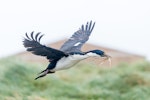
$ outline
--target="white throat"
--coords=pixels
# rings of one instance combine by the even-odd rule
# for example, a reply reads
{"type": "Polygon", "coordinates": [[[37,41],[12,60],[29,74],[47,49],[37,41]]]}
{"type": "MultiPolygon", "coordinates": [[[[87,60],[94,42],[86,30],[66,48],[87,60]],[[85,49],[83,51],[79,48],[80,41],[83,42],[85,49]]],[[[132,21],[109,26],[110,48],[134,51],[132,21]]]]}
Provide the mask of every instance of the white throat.
{"type": "Polygon", "coordinates": [[[91,52],[88,52],[86,55],[89,57],[99,57],[99,55],[95,53],[91,52]]]}

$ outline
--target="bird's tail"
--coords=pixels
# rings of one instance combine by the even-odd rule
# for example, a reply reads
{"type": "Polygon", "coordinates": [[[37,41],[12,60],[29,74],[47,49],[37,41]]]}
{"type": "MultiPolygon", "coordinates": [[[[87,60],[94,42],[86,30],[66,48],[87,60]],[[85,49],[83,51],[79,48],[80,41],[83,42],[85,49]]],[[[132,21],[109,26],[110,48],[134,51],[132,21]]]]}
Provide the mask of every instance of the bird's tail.
{"type": "Polygon", "coordinates": [[[39,77],[40,78],[46,76],[46,75],[52,73],[56,73],[49,70],[50,69],[46,69],[40,72],[38,77],[35,78],[36,81],[39,77]]]}

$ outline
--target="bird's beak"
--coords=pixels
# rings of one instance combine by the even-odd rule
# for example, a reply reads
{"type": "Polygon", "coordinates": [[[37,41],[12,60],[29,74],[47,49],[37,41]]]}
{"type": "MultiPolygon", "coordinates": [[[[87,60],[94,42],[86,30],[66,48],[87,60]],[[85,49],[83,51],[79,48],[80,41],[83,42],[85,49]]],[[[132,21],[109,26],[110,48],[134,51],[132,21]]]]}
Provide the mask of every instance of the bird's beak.
{"type": "Polygon", "coordinates": [[[107,57],[105,58],[104,58],[103,62],[100,64],[103,64],[107,59],[109,62],[110,67],[111,65],[111,59],[112,57],[106,54],[102,55],[102,57],[107,57]]]}
{"type": "Polygon", "coordinates": [[[102,55],[102,57],[106,57],[108,59],[112,58],[112,57],[106,54],[102,55]]]}

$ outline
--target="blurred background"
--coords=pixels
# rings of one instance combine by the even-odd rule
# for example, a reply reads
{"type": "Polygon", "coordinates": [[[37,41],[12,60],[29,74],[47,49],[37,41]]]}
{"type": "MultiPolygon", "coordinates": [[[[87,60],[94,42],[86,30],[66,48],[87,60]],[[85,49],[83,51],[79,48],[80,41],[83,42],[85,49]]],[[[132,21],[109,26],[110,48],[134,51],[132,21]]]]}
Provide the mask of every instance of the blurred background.
{"type": "Polygon", "coordinates": [[[66,100],[81,100],[85,99],[98,100],[148,100],[150,93],[150,62],[149,64],[150,56],[150,41],[149,37],[150,29],[150,0],[60,0],[25,0],[27,1],[19,0],[7,0],[3,1],[1,0],[0,3],[0,65],[1,74],[0,72],[0,99],[5,100],[59,100],[57,99],[66,100]],[[107,61],[102,65],[99,64],[99,60],[88,59],[76,65],[76,67],[65,71],[61,71],[55,74],[50,75],[45,78],[35,81],[34,78],[38,72],[44,69],[47,65],[48,61],[42,57],[36,56],[26,51],[22,44],[22,41],[26,32],[31,33],[32,31],[45,33],[41,43],[59,49],[62,44],[76,31],[80,28],[82,24],[86,24],[86,22],[91,20],[97,22],[88,42],[84,46],[82,50],[86,51],[94,49],[100,49],[106,51],[112,58],[112,66],[110,69],[107,61]]]}

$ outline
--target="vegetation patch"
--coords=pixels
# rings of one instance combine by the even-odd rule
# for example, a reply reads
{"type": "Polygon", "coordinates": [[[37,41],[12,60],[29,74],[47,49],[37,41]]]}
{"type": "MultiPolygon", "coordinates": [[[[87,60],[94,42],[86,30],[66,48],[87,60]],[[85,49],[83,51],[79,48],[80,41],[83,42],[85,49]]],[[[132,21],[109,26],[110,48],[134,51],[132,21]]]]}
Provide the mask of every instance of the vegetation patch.
{"type": "Polygon", "coordinates": [[[38,72],[39,72],[47,66],[43,64],[39,65],[34,63],[30,63],[22,61],[19,60],[21,59],[13,58],[6,58],[0,60],[0,71],[1,69],[0,78],[0,100],[148,100],[150,97],[150,63],[148,62],[140,62],[135,64],[131,64],[123,63],[117,66],[110,68],[97,67],[96,65],[80,63],[75,66],[75,67],[68,70],[61,71],[57,72],[54,74],[47,75],[46,77],[36,80],[34,80],[38,72]]]}

